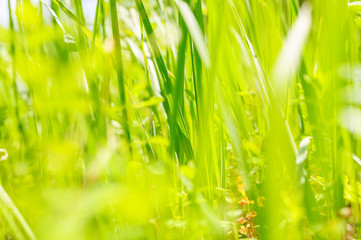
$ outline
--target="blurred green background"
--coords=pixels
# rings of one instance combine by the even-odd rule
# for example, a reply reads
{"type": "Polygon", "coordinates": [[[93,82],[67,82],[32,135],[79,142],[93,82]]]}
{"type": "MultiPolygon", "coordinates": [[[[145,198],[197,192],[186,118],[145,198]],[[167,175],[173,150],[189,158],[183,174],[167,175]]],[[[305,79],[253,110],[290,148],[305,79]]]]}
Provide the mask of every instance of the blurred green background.
{"type": "Polygon", "coordinates": [[[93,0],[0,0],[0,239],[11,239],[360,239],[361,115],[361,58],[360,51],[361,1],[332,0],[93,0]]]}

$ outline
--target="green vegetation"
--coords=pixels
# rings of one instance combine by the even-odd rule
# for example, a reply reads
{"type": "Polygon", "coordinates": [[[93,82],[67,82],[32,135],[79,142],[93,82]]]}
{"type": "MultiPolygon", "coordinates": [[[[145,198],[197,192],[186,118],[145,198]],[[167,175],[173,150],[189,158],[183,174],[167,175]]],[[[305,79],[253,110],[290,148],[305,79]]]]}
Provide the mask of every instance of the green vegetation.
{"type": "Polygon", "coordinates": [[[0,239],[312,239],[361,239],[361,75],[361,1],[332,0],[84,0],[7,0],[8,24],[0,28],[0,239]],[[90,15],[87,6],[91,1],[96,6],[90,15]]]}

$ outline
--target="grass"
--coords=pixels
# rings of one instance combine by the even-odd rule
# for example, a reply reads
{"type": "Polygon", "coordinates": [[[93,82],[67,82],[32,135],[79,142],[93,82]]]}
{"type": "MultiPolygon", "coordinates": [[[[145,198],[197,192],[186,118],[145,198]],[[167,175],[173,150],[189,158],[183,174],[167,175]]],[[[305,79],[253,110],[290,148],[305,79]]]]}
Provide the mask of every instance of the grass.
{"type": "Polygon", "coordinates": [[[0,27],[0,238],[5,239],[361,239],[360,203],[361,199],[361,145],[360,75],[360,26],[361,1],[327,0],[271,0],[180,0],[174,1],[152,0],[97,0],[92,3],[79,0],[8,0],[8,25],[0,27]],[[89,15],[89,5],[94,6],[89,15]]]}

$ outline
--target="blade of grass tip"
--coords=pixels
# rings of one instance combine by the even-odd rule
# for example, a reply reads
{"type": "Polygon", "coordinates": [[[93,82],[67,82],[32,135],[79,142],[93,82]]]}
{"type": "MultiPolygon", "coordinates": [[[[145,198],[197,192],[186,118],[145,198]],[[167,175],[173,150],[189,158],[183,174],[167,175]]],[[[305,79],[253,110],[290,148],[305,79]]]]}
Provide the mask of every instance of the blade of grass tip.
{"type": "Polygon", "coordinates": [[[101,18],[100,20],[102,28],[102,36],[104,40],[106,38],[106,34],[105,19],[104,1],[102,0],[100,0],[100,6],[101,18]]]}
{"type": "Polygon", "coordinates": [[[60,28],[63,34],[64,40],[65,43],[70,45],[68,46],[75,50],[76,49],[76,45],[74,40],[72,36],[68,34],[67,33],[65,29],[53,8],[57,6],[58,5],[54,5],[51,7],[46,3],[41,0],[40,0],[40,4],[41,2],[48,10],[53,17],[54,25],[56,21],[56,23],[60,28]]]}
{"type": "MultiPolygon", "coordinates": [[[[187,45],[188,33],[184,22],[183,19],[179,19],[179,25],[182,31],[182,38],[180,43],[178,47],[177,69],[176,70],[176,81],[173,96],[174,96],[173,101],[173,114],[171,117],[171,121],[170,128],[173,129],[175,128],[176,118],[177,120],[178,109],[182,114],[182,108],[184,100],[184,84],[185,78],[184,80],[185,74],[185,57],[187,45]]],[[[175,140],[174,136],[172,139],[175,140]]]]}
{"type": "MultiPolygon", "coordinates": [[[[265,237],[273,239],[281,234],[289,235],[293,233],[299,235],[304,231],[299,228],[294,228],[289,225],[284,227],[281,232],[277,229],[284,219],[278,214],[288,207],[281,199],[283,194],[289,194],[293,191],[297,190],[296,174],[295,170],[297,166],[295,161],[298,153],[293,137],[281,106],[282,102],[286,100],[285,95],[288,83],[298,67],[302,54],[302,49],[307,39],[308,33],[310,29],[312,20],[311,15],[311,6],[307,4],[303,4],[299,12],[299,15],[291,31],[286,38],[285,43],[277,60],[272,73],[271,77],[274,89],[269,87],[270,96],[271,110],[269,115],[270,123],[269,143],[267,152],[268,158],[265,184],[267,204],[266,205],[266,221],[269,229],[265,229],[265,237]],[[277,184],[281,182],[290,186],[290,191],[282,194],[277,184]],[[290,178],[286,180],[283,176],[285,169],[290,178]]],[[[294,206],[300,208],[302,201],[295,201],[294,206]]],[[[294,219],[295,224],[300,224],[302,220],[298,217],[294,219]]]]}
{"type": "Polygon", "coordinates": [[[39,0],[38,5],[39,6],[38,11],[39,16],[38,16],[40,23],[40,27],[41,29],[44,25],[43,10],[43,6],[41,2],[41,0],[39,0]]]}
{"type": "MultiPolygon", "coordinates": [[[[157,64],[159,71],[164,78],[164,82],[160,85],[161,89],[161,93],[164,98],[163,106],[168,117],[169,122],[171,114],[170,104],[168,99],[167,94],[172,92],[173,87],[170,78],[169,73],[155,37],[152,26],[151,27],[150,21],[146,12],[142,0],[136,0],[136,5],[148,37],[148,38],[152,52],[157,64]]],[[[178,124],[176,128],[169,130],[178,132],[179,134],[176,133],[171,136],[177,136],[181,138],[183,143],[182,150],[187,149],[185,152],[189,158],[193,158],[193,150],[191,150],[191,146],[188,133],[184,120],[183,114],[180,112],[180,124],[178,124]],[[183,131],[185,134],[184,136],[183,131]]],[[[169,126],[172,123],[168,122],[169,126]]]]}
{"type": "MultiPolygon", "coordinates": [[[[217,64],[214,62],[211,63],[208,47],[205,40],[202,6],[202,0],[197,0],[192,13],[189,5],[185,2],[177,2],[177,6],[181,14],[184,19],[190,35],[192,60],[193,80],[195,95],[197,114],[195,125],[196,138],[195,139],[197,161],[196,162],[196,167],[204,170],[197,173],[196,178],[199,183],[200,189],[203,184],[208,185],[207,199],[212,202],[215,196],[214,187],[223,185],[221,179],[223,166],[225,162],[220,161],[220,155],[217,154],[217,139],[216,131],[213,131],[215,122],[213,117],[214,111],[213,107],[215,100],[212,96],[214,88],[214,82],[216,81],[215,72],[216,67],[208,73],[212,76],[208,78],[208,74],[203,74],[203,67],[209,68],[211,64],[217,64]],[[212,143],[211,147],[208,143],[212,143]]],[[[223,208],[219,207],[218,210],[222,216],[223,208]]],[[[222,203],[218,206],[224,206],[222,203]]]]}
{"type": "MultiPolygon", "coordinates": [[[[198,132],[199,137],[196,137],[195,140],[196,141],[195,145],[198,146],[196,152],[196,157],[200,160],[203,154],[202,151],[202,146],[204,143],[203,139],[208,138],[203,136],[209,132],[201,130],[204,128],[204,124],[207,120],[204,113],[205,109],[204,100],[204,91],[202,79],[203,71],[202,61],[200,55],[190,37],[191,55],[192,68],[193,80],[194,92],[195,96],[196,110],[197,113],[195,118],[195,126],[198,132]]],[[[197,0],[196,5],[194,10],[196,18],[203,34],[204,30],[203,15],[201,5],[201,0],[197,0]]],[[[209,158],[205,156],[207,159],[209,158]]]]}
{"type": "Polygon", "coordinates": [[[147,44],[145,44],[144,37],[144,30],[142,21],[137,14],[139,25],[132,23],[129,19],[128,21],[126,16],[121,19],[124,20],[125,25],[135,33],[140,44],[141,50],[132,38],[127,37],[125,39],[130,49],[139,62],[143,67],[145,71],[145,74],[153,92],[150,92],[150,94],[160,97],[161,95],[161,90],[160,83],[153,59],[150,54],[150,52],[147,44]]]}
{"type": "MultiPolygon", "coordinates": [[[[78,29],[79,53],[82,64],[88,85],[90,88],[90,92],[93,100],[92,103],[93,106],[91,106],[92,112],[91,114],[95,117],[95,123],[97,127],[96,136],[100,138],[105,136],[105,120],[102,116],[101,111],[101,103],[99,93],[98,84],[99,80],[95,72],[96,70],[93,65],[94,60],[95,40],[96,33],[92,35],[90,48],[85,35],[80,26],[84,26],[85,20],[83,11],[82,0],[74,0],[76,8],[76,12],[81,25],[78,24],[78,29]]],[[[95,22],[96,25],[96,19],[95,22]]]]}
{"type": "Polygon", "coordinates": [[[54,11],[48,4],[41,0],[39,1],[47,8],[50,13],[54,18],[54,19],[62,31],[64,35],[65,33],[66,35],[66,31],[60,20],[57,16],[57,15],[54,11]]]}
{"type": "MultiPolygon", "coordinates": [[[[153,55],[154,56],[159,69],[165,81],[164,82],[164,87],[165,93],[162,94],[167,94],[172,92],[172,85],[170,77],[164,60],[161,54],[161,52],[157,42],[149,19],[143,4],[142,0],[136,0],[136,5],[144,26],[146,32],[149,40],[153,55]]],[[[165,95],[162,96],[165,97],[165,95]]]]}
{"type": "Polygon", "coordinates": [[[170,107],[167,96],[167,93],[169,93],[171,88],[161,79],[162,75],[166,83],[167,81],[171,85],[169,73],[166,67],[164,60],[161,55],[156,57],[155,52],[160,52],[159,47],[155,39],[149,37],[149,34],[153,35],[153,30],[150,24],[150,22],[144,8],[142,2],[136,2],[139,15],[139,25],[141,34],[140,39],[144,61],[143,62],[148,79],[150,74],[150,79],[152,84],[153,92],[156,96],[162,96],[164,100],[163,104],[163,108],[167,117],[168,125],[170,118],[170,107]],[[147,44],[145,44],[143,34],[145,28],[147,36],[150,41],[150,48],[154,57],[155,61],[148,55],[149,49],[147,44]],[[147,27],[143,27],[145,22],[147,27]]]}
{"type": "MultiPolygon", "coordinates": [[[[141,49],[143,49],[138,51],[142,53],[141,54],[137,54],[140,62],[143,66],[145,70],[146,77],[149,84],[151,86],[149,90],[150,96],[162,97],[161,96],[161,89],[158,77],[159,77],[155,67],[154,61],[153,60],[150,56],[150,52],[148,48],[147,49],[148,45],[145,44],[144,39],[144,29],[141,18],[138,17],[140,32],[139,31],[141,42],[141,49]]],[[[159,116],[159,112],[155,106],[152,106],[152,111],[154,115],[158,120],[159,121],[160,120],[159,116]]],[[[135,43],[129,45],[131,41],[127,41],[129,46],[134,45],[133,49],[138,48],[135,43]]],[[[155,127],[153,130],[154,130],[154,135],[156,135],[155,131],[155,127]]],[[[135,51],[132,52],[135,53],[135,51]]],[[[154,124],[154,119],[153,122],[154,124]]]]}
{"type": "Polygon", "coordinates": [[[141,51],[131,38],[126,38],[126,41],[130,49],[139,62],[143,67],[144,68],[147,79],[151,86],[152,90],[151,94],[157,96],[157,97],[161,97],[161,91],[160,87],[157,73],[152,58],[151,58],[145,53],[145,49],[144,48],[146,45],[141,42],[142,49],[141,51]]]}
{"type": "MultiPolygon", "coordinates": [[[[193,67],[194,83],[195,95],[198,117],[200,113],[200,112],[203,102],[203,97],[202,76],[202,72],[203,72],[201,60],[199,53],[192,45],[192,61],[193,67]]],[[[204,26],[203,19],[202,6],[201,0],[197,0],[196,4],[195,15],[202,32],[204,32],[204,26]]],[[[198,118],[198,126],[199,124],[199,116],[198,118]]]]}
{"type": "Polygon", "coordinates": [[[277,116],[280,121],[284,122],[284,127],[292,148],[295,155],[297,154],[297,148],[294,142],[292,135],[281,108],[282,103],[286,100],[285,95],[288,84],[292,76],[295,72],[298,66],[302,56],[302,50],[307,40],[308,34],[310,30],[312,22],[312,14],[311,16],[312,6],[307,2],[302,5],[295,23],[292,29],[286,38],[285,43],[277,60],[273,69],[272,76],[272,87],[270,90],[273,101],[271,101],[274,113],[273,116],[277,116]]]}
{"type": "MultiPolygon", "coordinates": [[[[242,36],[247,44],[249,50],[252,56],[254,66],[255,66],[258,77],[256,78],[257,80],[256,84],[257,88],[261,95],[263,104],[268,107],[270,106],[270,98],[268,92],[268,84],[269,80],[266,77],[266,75],[263,67],[256,53],[255,48],[249,38],[243,24],[237,9],[233,4],[232,9],[233,13],[237,21],[242,34],[242,36]]],[[[237,31],[233,31],[238,39],[239,39],[237,31]]]]}
{"type": "Polygon", "coordinates": [[[181,0],[176,2],[179,10],[186,25],[194,43],[201,58],[205,66],[208,67],[210,66],[210,58],[207,46],[206,45],[201,29],[188,4],[181,0]]]}
{"type": "Polygon", "coordinates": [[[122,56],[119,30],[117,13],[116,2],[115,0],[109,0],[110,7],[111,23],[114,42],[115,66],[117,74],[120,102],[122,109],[123,123],[125,135],[129,145],[129,149],[131,153],[131,137],[129,129],[128,120],[128,115],[126,102],[125,87],[125,82],[123,68],[122,56]]]}
{"type": "Polygon", "coordinates": [[[18,23],[19,28],[23,33],[24,29],[24,24],[22,20],[23,18],[24,20],[24,15],[21,2],[20,0],[16,0],[16,4],[17,18],[19,20],[18,23]]]}
{"type": "Polygon", "coordinates": [[[299,2],[296,0],[292,0],[290,6],[290,20],[292,24],[294,20],[294,16],[296,16],[296,19],[299,11],[299,2]]]}
{"type": "MultiPolygon", "coordinates": [[[[85,26],[84,25],[85,20],[83,12],[82,4],[81,0],[73,0],[75,6],[77,18],[79,20],[80,24],[76,25],[78,26],[78,34],[79,48],[79,52],[83,65],[85,72],[85,73],[87,76],[89,71],[88,69],[88,65],[86,62],[86,61],[88,58],[88,44],[81,28],[81,26],[85,26]]],[[[93,37],[91,36],[87,36],[92,40],[93,37]]]]}
{"type": "MultiPolygon", "coordinates": [[[[50,1],[50,5],[51,9],[56,13],[57,16],[59,13],[59,8],[57,4],[53,1],[50,1]]],[[[53,25],[57,24],[56,23],[56,21],[53,17],[52,20],[53,25]]],[[[42,3],[43,3],[43,0],[38,0],[42,3]]]]}
{"type": "Polygon", "coordinates": [[[73,0],[75,4],[76,12],[78,17],[77,17],[80,21],[81,24],[84,25],[85,19],[83,11],[82,2],[82,0],[73,0]]]}
{"type": "MultiPolygon", "coordinates": [[[[145,48],[149,45],[145,45],[144,38],[144,29],[141,18],[139,18],[140,35],[141,43],[141,49],[142,47],[141,54],[142,52],[143,59],[142,61],[139,57],[140,62],[143,62],[143,65],[147,79],[150,84],[151,88],[149,89],[153,91],[149,91],[151,96],[154,95],[157,97],[161,97],[161,91],[160,82],[158,78],[158,74],[156,70],[155,65],[152,58],[150,56],[150,52],[148,48],[147,49],[145,48]]],[[[159,114],[157,108],[153,106],[152,111],[155,116],[159,121],[159,114]]],[[[154,131],[154,135],[156,135],[155,133],[154,131]]],[[[155,132],[155,127],[154,130],[155,132]]]]}
{"type": "Polygon", "coordinates": [[[291,30],[287,35],[285,42],[280,53],[273,69],[272,78],[273,87],[276,95],[282,101],[285,96],[287,86],[289,81],[299,65],[301,59],[303,46],[305,45],[312,23],[312,16],[311,14],[312,8],[310,4],[306,2],[301,7],[297,18],[291,30]]]}
{"type": "Polygon", "coordinates": [[[94,51],[95,43],[98,27],[98,17],[100,6],[100,0],[97,0],[96,10],[93,24],[93,34],[92,39],[91,52],[94,57],[94,51]]]}
{"type": "MultiPolygon", "coordinates": [[[[93,35],[89,29],[83,24],[82,23],[71,11],[64,6],[64,4],[57,0],[52,0],[70,19],[78,25],[83,33],[91,40],[93,39],[93,35]]],[[[98,39],[95,39],[95,45],[100,51],[103,55],[106,55],[102,44],[98,39]]],[[[43,0],[42,3],[44,4],[43,0]]]]}
{"type": "Polygon", "coordinates": [[[12,211],[16,219],[18,220],[26,234],[27,234],[28,239],[36,239],[35,235],[26,221],[8,195],[2,186],[0,184],[0,200],[5,206],[6,207],[12,211]]]}

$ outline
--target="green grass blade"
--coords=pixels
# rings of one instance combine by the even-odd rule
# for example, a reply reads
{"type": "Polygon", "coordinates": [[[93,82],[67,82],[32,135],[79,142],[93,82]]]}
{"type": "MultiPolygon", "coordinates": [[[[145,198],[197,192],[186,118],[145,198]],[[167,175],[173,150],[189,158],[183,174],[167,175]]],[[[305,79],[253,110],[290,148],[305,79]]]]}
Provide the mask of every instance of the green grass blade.
{"type": "MultiPolygon", "coordinates": [[[[36,239],[35,235],[30,227],[15,205],[2,186],[0,184],[0,202],[2,206],[3,207],[10,210],[12,214],[13,214],[16,220],[17,220],[24,231],[26,235],[26,239],[30,239],[32,240],[36,239]]],[[[12,229],[15,231],[18,229],[12,229]]]]}
{"type": "MultiPolygon", "coordinates": [[[[131,142],[131,137],[129,129],[128,116],[127,103],[126,99],[125,84],[123,65],[122,55],[119,30],[118,22],[118,18],[116,4],[116,0],[110,0],[110,10],[112,30],[114,40],[115,50],[114,48],[115,68],[117,73],[120,102],[122,109],[122,114],[125,137],[129,145],[131,142]]],[[[130,150],[131,152],[131,147],[130,150]]]]}

